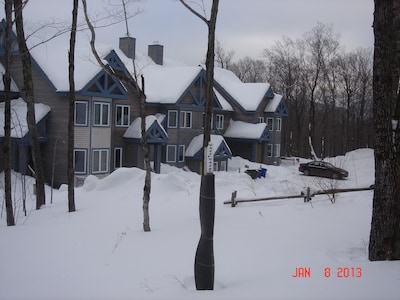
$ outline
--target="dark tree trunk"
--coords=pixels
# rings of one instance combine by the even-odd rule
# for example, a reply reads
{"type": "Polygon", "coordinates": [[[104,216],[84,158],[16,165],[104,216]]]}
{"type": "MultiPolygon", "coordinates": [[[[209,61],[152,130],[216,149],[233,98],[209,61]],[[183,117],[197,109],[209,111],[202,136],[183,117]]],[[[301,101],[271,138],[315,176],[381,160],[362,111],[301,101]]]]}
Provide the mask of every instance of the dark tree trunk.
{"type": "Polygon", "coordinates": [[[73,212],[77,209],[75,208],[74,185],[74,122],[75,95],[74,68],[74,60],[75,52],[76,32],[77,23],[78,7],[78,0],[73,0],[72,23],[70,40],[69,61],[69,83],[70,87],[69,94],[69,111],[68,134],[68,164],[67,169],[68,191],[68,206],[69,212],[73,212]]]}
{"type": "Polygon", "coordinates": [[[195,281],[197,290],[213,290],[214,286],[214,263],[213,240],[215,209],[215,180],[212,168],[209,170],[206,158],[207,149],[211,138],[211,122],[213,98],[215,47],[215,32],[219,0],[213,0],[212,4],[210,20],[208,20],[187,4],[184,0],[180,0],[182,4],[198,17],[206,23],[208,27],[208,47],[206,59],[206,76],[207,82],[206,86],[205,113],[205,120],[203,146],[203,165],[199,205],[201,233],[195,256],[195,281]]]}
{"type": "Polygon", "coordinates": [[[22,7],[23,8],[22,0],[14,0],[15,16],[16,27],[19,49],[21,57],[23,70],[24,83],[25,99],[27,103],[27,120],[29,131],[31,148],[36,180],[36,209],[40,209],[41,206],[45,204],[44,172],[39,139],[39,134],[36,125],[34,105],[34,99],[33,84],[31,66],[31,59],[29,51],[26,44],[23,23],[22,7]]]}
{"type": "Polygon", "coordinates": [[[399,119],[398,109],[399,105],[398,91],[399,79],[399,41],[399,26],[400,0],[375,0],[374,27],[375,40],[373,78],[373,95],[374,101],[373,106],[375,134],[375,187],[373,203],[373,210],[369,246],[369,259],[373,261],[378,260],[396,260],[400,258],[400,183],[399,127],[396,123],[399,119]]]}
{"type": "Polygon", "coordinates": [[[15,225],[14,212],[13,213],[12,199],[11,186],[12,188],[11,179],[11,97],[10,93],[11,79],[9,69],[10,71],[11,40],[12,30],[12,0],[5,0],[5,8],[7,27],[6,27],[5,58],[5,73],[3,77],[4,84],[5,98],[5,118],[4,127],[5,137],[3,151],[4,155],[5,199],[7,219],[7,225],[11,226],[15,225]]]}

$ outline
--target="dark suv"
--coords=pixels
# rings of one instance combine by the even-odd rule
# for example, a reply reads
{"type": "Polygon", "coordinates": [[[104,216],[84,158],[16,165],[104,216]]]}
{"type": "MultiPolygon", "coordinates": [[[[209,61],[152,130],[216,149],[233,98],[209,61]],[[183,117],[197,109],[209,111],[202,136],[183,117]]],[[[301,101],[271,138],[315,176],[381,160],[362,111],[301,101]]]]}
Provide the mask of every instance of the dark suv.
{"type": "Polygon", "coordinates": [[[346,177],[348,177],[348,171],[344,170],[345,169],[338,168],[329,163],[320,161],[311,161],[313,162],[305,163],[301,163],[299,166],[299,171],[303,173],[308,176],[308,175],[324,177],[335,179],[342,179],[346,177]]]}

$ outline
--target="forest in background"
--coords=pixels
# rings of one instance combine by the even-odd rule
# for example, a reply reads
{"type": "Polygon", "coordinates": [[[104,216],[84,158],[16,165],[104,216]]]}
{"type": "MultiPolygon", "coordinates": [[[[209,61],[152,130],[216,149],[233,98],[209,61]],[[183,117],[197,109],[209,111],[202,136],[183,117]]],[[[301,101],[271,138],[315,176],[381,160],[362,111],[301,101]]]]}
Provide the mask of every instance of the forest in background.
{"type": "Polygon", "coordinates": [[[284,36],[271,47],[263,51],[261,59],[246,57],[234,62],[234,50],[228,51],[218,41],[216,49],[216,61],[218,66],[232,71],[244,82],[269,82],[273,87],[275,92],[284,96],[286,105],[289,111],[289,117],[283,119],[283,126],[281,152],[282,156],[292,156],[311,157],[310,144],[310,137],[316,153],[319,157],[336,156],[358,148],[367,147],[373,147],[374,132],[373,125],[372,99],[373,49],[359,48],[348,52],[340,40],[340,34],[334,31],[333,25],[318,23],[311,31],[304,33],[302,37],[296,40],[284,36]]]}

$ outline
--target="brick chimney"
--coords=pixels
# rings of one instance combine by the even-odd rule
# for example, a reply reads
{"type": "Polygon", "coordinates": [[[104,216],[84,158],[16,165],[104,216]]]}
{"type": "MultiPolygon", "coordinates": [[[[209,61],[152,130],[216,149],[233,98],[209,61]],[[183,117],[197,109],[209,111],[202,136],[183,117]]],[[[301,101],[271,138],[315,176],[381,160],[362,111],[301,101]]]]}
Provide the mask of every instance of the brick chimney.
{"type": "Polygon", "coordinates": [[[135,53],[136,39],[128,36],[129,37],[120,37],[119,40],[119,47],[120,49],[128,58],[135,59],[135,53]]]}
{"type": "Polygon", "coordinates": [[[148,55],[155,63],[159,65],[163,65],[163,45],[161,45],[157,42],[154,42],[153,45],[149,45],[148,48],[148,55]]]}

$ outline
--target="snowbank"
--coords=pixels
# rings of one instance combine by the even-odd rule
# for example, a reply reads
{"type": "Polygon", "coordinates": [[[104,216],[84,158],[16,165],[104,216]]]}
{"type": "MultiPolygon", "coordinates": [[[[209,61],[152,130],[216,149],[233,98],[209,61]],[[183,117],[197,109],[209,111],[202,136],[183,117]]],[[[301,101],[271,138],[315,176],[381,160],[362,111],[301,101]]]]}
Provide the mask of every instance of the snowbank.
{"type": "MultiPolygon", "coordinates": [[[[228,200],[233,190],[237,190],[239,197],[257,197],[297,193],[305,186],[317,186],[316,178],[303,176],[297,169],[299,165],[288,162],[280,166],[268,166],[267,177],[253,180],[243,172],[243,164],[252,167],[252,163],[233,158],[229,165],[234,168],[229,172],[216,172],[216,209],[214,245],[216,283],[214,291],[196,291],[193,277],[194,256],[200,234],[198,208],[200,175],[162,164],[162,174],[152,174],[152,188],[150,206],[150,221],[152,232],[142,232],[142,196],[144,171],[134,168],[122,168],[101,180],[89,176],[82,188],[76,188],[76,213],[67,213],[67,191],[55,191],[53,205],[48,204],[37,212],[32,205],[27,218],[19,215],[17,227],[5,227],[5,214],[1,215],[0,234],[0,299],[196,299],[397,299],[400,274],[400,262],[368,262],[367,255],[373,191],[340,194],[334,205],[324,196],[317,196],[308,204],[299,199],[239,204],[235,209],[221,203],[228,200]],[[293,277],[299,269],[308,271],[299,278],[293,277]]],[[[353,151],[344,157],[344,165],[350,172],[349,179],[338,182],[339,186],[359,186],[374,182],[373,161],[373,150],[353,151]]]]}

